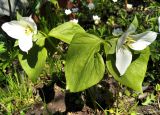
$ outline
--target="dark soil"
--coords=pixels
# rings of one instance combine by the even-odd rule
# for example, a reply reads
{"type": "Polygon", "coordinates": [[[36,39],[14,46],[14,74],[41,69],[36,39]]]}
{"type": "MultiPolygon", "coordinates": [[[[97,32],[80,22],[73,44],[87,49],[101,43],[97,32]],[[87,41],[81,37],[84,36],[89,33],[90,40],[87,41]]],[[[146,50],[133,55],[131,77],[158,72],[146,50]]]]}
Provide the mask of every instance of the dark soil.
{"type": "MultiPolygon", "coordinates": [[[[115,97],[118,89],[118,85],[116,81],[112,78],[107,78],[109,79],[104,80],[97,85],[83,92],[74,93],[70,93],[55,83],[48,86],[43,86],[43,88],[39,89],[39,94],[40,92],[43,101],[42,103],[36,104],[29,110],[27,111],[26,115],[105,115],[103,109],[106,110],[112,107],[115,107],[115,103],[117,103],[115,97]],[[42,95],[41,93],[43,93],[43,97],[42,95]],[[46,104],[43,103],[45,102],[46,104]]],[[[138,115],[160,115],[160,112],[158,103],[154,103],[154,104],[144,106],[138,105],[136,106],[136,110],[138,115]]],[[[135,103],[136,103],[135,98],[129,96],[127,98],[122,96],[119,100],[119,109],[120,108],[126,109],[124,113],[123,112],[119,115],[126,115],[126,111],[129,111],[135,103]],[[120,104],[122,101],[123,105],[123,106],[120,104]]],[[[122,88],[120,92],[123,92],[122,88]]]]}
{"type": "Polygon", "coordinates": [[[49,85],[45,85],[41,88],[38,88],[39,94],[41,97],[43,102],[39,104],[36,104],[25,114],[30,115],[38,115],[42,114],[49,115],[47,114],[62,115],[67,115],[65,114],[72,115],[76,114],[81,115],[85,115],[100,114],[104,114],[104,111],[101,109],[105,109],[110,107],[113,105],[114,101],[113,97],[114,97],[112,92],[109,91],[109,89],[113,90],[112,89],[109,83],[112,80],[108,80],[108,82],[104,81],[103,81],[99,84],[83,92],[74,93],[70,93],[70,92],[64,90],[59,83],[52,83],[49,85]],[[45,101],[46,105],[42,103],[44,103],[45,101]]]}

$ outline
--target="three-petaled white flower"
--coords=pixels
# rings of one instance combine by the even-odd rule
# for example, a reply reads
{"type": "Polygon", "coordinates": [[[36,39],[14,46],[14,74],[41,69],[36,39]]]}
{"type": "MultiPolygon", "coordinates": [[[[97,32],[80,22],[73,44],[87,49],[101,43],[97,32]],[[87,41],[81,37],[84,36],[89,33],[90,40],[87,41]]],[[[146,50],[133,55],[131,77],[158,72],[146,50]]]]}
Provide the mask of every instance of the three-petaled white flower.
{"type": "Polygon", "coordinates": [[[90,2],[88,5],[89,10],[91,10],[95,8],[95,7],[94,3],[90,2]]]}
{"type": "Polygon", "coordinates": [[[73,19],[69,21],[77,24],[78,23],[78,19],[73,19]]]}
{"type": "Polygon", "coordinates": [[[93,15],[93,19],[95,24],[98,25],[101,21],[99,16],[95,15],[93,15]]]}
{"type": "Polygon", "coordinates": [[[133,7],[133,5],[131,4],[127,4],[127,8],[130,9],[134,8],[133,7]]]}
{"type": "Polygon", "coordinates": [[[65,12],[66,15],[68,15],[72,13],[73,12],[69,9],[66,9],[65,12]]]}
{"type": "Polygon", "coordinates": [[[124,75],[127,69],[131,63],[132,59],[132,54],[130,50],[128,49],[130,48],[134,50],[142,50],[144,49],[149,45],[156,39],[157,35],[157,33],[152,31],[148,31],[135,35],[130,35],[136,31],[138,24],[137,18],[135,18],[133,22],[131,24],[126,32],[122,34],[122,35],[118,40],[116,48],[116,66],[120,74],[120,75],[124,75]]]}
{"type": "Polygon", "coordinates": [[[1,26],[4,31],[11,37],[17,39],[18,39],[18,43],[21,50],[25,52],[27,52],[31,49],[33,45],[32,40],[32,36],[35,34],[37,34],[37,28],[36,24],[32,18],[31,19],[31,15],[30,17],[21,17],[20,20],[17,21],[15,20],[8,22],[5,23],[1,26]]]}
{"type": "Polygon", "coordinates": [[[119,0],[112,0],[113,2],[117,2],[119,0]]]}

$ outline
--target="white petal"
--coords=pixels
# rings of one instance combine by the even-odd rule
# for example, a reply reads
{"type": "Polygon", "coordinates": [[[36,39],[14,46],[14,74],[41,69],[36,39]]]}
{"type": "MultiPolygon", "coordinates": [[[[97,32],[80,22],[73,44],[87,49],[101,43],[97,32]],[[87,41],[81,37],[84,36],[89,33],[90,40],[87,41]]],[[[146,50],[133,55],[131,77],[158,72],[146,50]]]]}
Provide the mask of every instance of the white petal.
{"type": "Polygon", "coordinates": [[[122,35],[118,40],[117,45],[117,49],[121,48],[124,43],[126,39],[129,34],[130,33],[126,32],[123,34],[122,35]]]}
{"type": "Polygon", "coordinates": [[[136,35],[129,35],[129,37],[130,37],[137,41],[138,40],[142,40],[150,42],[153,42],[156,38],[158,33],[151,31],[147,31],[136,35]]]}
{"type": "Polygon", "coordinates": [[[159,30],[160,33],[160,15],[158,18],[159,30]]]}
{"type": "Polygon", "coordinates": [[[68,15],[72,13],[73,12],[69,9],[66,9],[65,12],[66,15],[68,15]]]}
{"type": "Polygon", "coordinates": [[[117,0],[112,0],[113,2],[117,2],[117,0]]]}
{"type": "Polygon", "coordinates": [[[17,21],[10,21],[12,22],[7,22],[2,25],[1,28],[11,37],[16,39],[23,38],[21,37],[25,36],[25,27],[24,27],[17,21]]]}
{"type": "Polygon", "coordinates": [[[134,50],[141,50],[145,49],[149,44],[150,46],[150,42],[145,41],[141,40],[139,40],[131,44],[129,44],[129,47],[134,50]]]}
{"type": "Polygon", "coordinates": [[[18,43],[19,41],[19,46],[22,51],[27,52],[31,49],[33,45],[32,40],[32,36],[28,37],[24,37],[20,39],[19,39],[18,43]]]}
{"type": "Polygon", "coordinates": [[[93,20],[100,20],[100,17],[96,15],[93,15],[93,20]]]}
{"type": "Polygon", "coordinates": [[[133,7],[133,5],[131,4],[127,4],[127,8],[130,9],[134,8],[133,7]]]}
{"type": "Polygon", "coordinates": [[[93,3],[89,3],[88,6],[89,10],[91,10],[95,8],[95,5],[93,3]]]}
{"type": "Polygon", "coordinates": [[[122,75],[126,72],[126,71],[130,64],[132,60],[132,54],[131,53],[127,48],[123,47],[117,50],[116,51],[116,66],[121,76],[122,75]]]}
{"type": "Polygon", "coordinates": [[[77,24],[78,23],[78,19],[73,19],[69,21],[77,24]]]}
{"type": "Polygon", "coordinates": [[[37,26],[35,22],[34,21],[31,16],[29,17],[22,17],[20,20],[20,22],[25,23],[25,24],[30,26],[33,30],[34,32],[32,33],[37,34],[37,26]]]}
{"type": "Polygon", "coordinates": [[[156,39],[157,35],[157,33],[156,32],[148,31],[146,32],[144,32],[140,34],[134,35],[132,35],[128,36],[132,38],[136,41],[135,42],[130,44],[129,46],[131,49],[138,50],[143,50],[144,49],[149,45],[156,39]]]}

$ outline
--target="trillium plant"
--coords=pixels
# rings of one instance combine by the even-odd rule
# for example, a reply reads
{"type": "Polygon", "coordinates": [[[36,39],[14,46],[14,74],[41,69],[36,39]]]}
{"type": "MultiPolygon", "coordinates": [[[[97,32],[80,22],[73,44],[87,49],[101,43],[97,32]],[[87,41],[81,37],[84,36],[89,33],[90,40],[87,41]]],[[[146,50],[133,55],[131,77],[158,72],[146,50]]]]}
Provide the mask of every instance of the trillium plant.
{"type": "MultiPolygon", "coordinates": [[[[136,17],[130,25],[126,32],[122,33],[122,30],[110,37],[103,39],[99,37],[92,34],[87,33],[79,24],[71,21],[64,23],[50,30],[47,34],[39,31],[37,31],[37,27],[35,23],[31,17],[22,17],[16,21],[7,22],[2,25],[2,28],[10,37],[18,40],[19,47],[21,51],[19,52],[18,57],[20,63],[22,67],[30,79],[34,82],[36,82],[42,71],[45,65],[47,57],[48,52],[45,46],[45,40],[58,39],[68,44],[69,46],[65,59],[65,68],[64,66],[66,81],[66,90],[69,90],[71,92],[77,92],[82,91],[100,82],[105,75],[111,74],[118,82],[135,90],[142,92],[142,83],[145,76],[146,71],[149,58],[150,54],[149,45],[157,38],[157,33],[152,31],[147,31],[142,33],[136,34],[136,30],[138,26],[138,21],[136,17]],[[105,54],[105,58],[102,56],[102,54],[105,54]]],[[[93,20],[100,22],[100,17],[94,15],[93,20]]]]}
{"type": "Polygon", "coordinates": [[[95,24],[98,25],[100,22],[100,17],[96,15],[93,15],[93,19],[95,24]]]}
{"type": "Polygon", "coordinates": [[[137,20],[137,18],[135,18],[133,22],[125,33],[122,34],[122,35],[118,40],[116,48],[116,66],[121,76],[122,75],[124,74],[131,63],[132,59],[132,54],[130,50],[130,49],[135,50],[142,50],[144,49],[149,45],[156,39],[157,35],[157,33],[152,31],[147,31],[139,34],[133,35],[132,34],[133,32],[134,34],[138,25],[137,20]]]}

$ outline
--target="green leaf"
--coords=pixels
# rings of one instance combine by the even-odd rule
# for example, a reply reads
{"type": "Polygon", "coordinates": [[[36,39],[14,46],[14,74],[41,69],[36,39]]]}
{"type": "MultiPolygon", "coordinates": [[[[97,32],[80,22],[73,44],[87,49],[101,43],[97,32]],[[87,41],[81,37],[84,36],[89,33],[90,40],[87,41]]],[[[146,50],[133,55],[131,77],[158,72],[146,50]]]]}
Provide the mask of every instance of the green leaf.
{"type": "Polygon", "coordinates": [[[35,43],[36,41],[36,45],[37,44],[41,47],[43,47],[45,43],[45,38],[47,37],[44,33],[40,32],[37,33],[39,34],[35,34],[32,39],[35,43]]]}
{"type": "Polygon", "coordinates": [[[102,40],[99,38],[93,35],[85,33],[76,33],[69,47],[69,49],[67,55],[65,68],[65,72],[67,84],[67,89],[69,89],[71,93],[72,92],[78,92],[86,89],[98,83],[103,77],[105,69],[105,65],[102,56],[98,53],[100,48],[100,44],[102,43],[102,40]]]}
{"type": "Polygon", "coordinates": [[[138,26],[138,21],[136,16],[135,15],[134,19],[127,30],[127,33],[131,34],[135,32],[138,26]]]}
{"type": "Polygon", "coordinates": [[[29,50],[28,54],[23,52],[20,52],[18,56],[20,63],[22,67],[30,79],[34,82],[36,82],[37,79],[41,73],[41,72],[44,67],[47,56],[47,52],[46,48],[43,47],[45,40],[45,36],[43,36],[40,32],[39,35],[36,36],[42,36],[36,41],[36,45],[35,43],[32,49],[31,47],[31,50],[29,50]]]}
{"type": "Polygon", "coordinates": [[[59,8],[58,0],[50,0],[51,4],[52,3],[59,8]]]}
{"type": "Polygon", "coordinates": [[[117,38],[112,38],[114,39],[107,40],[107,42],[104,42],[105,55],[106,54],[114,54],[115,52],[116,47],[117,43],[117,38]]]}
{"type": "Polygon", "coordinates": [[[126,72],[123,76],[120,76],[117,69],[116,70],[115,61],[115,56],[113,55],[108,55],[107,58],[107,62],[106,62],[108,70],[113,76],[114,78],[122,84],[127,86],[135,90],[142,92],[142,83],[144,79],[146,71],[149,58],[150,52],[149,48],[144,49],[146,50],[141,51],[141,53],[139,55],[137,54],[132,57],[137,59],[133,60],[126,72]]]}
{"type": "Polygon", "coordinates": [[[6,49],[3,42],[0,42],[0,54],[4,53],[6,50],[6,49]]]}
{"type": "Polygon", "coordinates": [[[23,17],[21,15],[17,10],[16,15],[17,20],[19,20],[23,17]]]}
{"type": "Polygon", "coordinates": [[[54,28],[50,31],[48,35],[52,37],[54,37],[63,41],[69,44],[70,43],[72,39],[75,34],[75,33],[79,32],[78,33],[82,32],[83,34],[85,31],[81,26],[75,23],[71,22],[67,22],[63,24],[58,26],[59,27],[54,28]]]}
{"type": "Polygon", "coordinates": [[[147,105],[151,104],[156,100],[156,96],[153,94],[149,94],[151,95],[148,95],[146,99],[142,104],[143,105],[147,105]]]}

